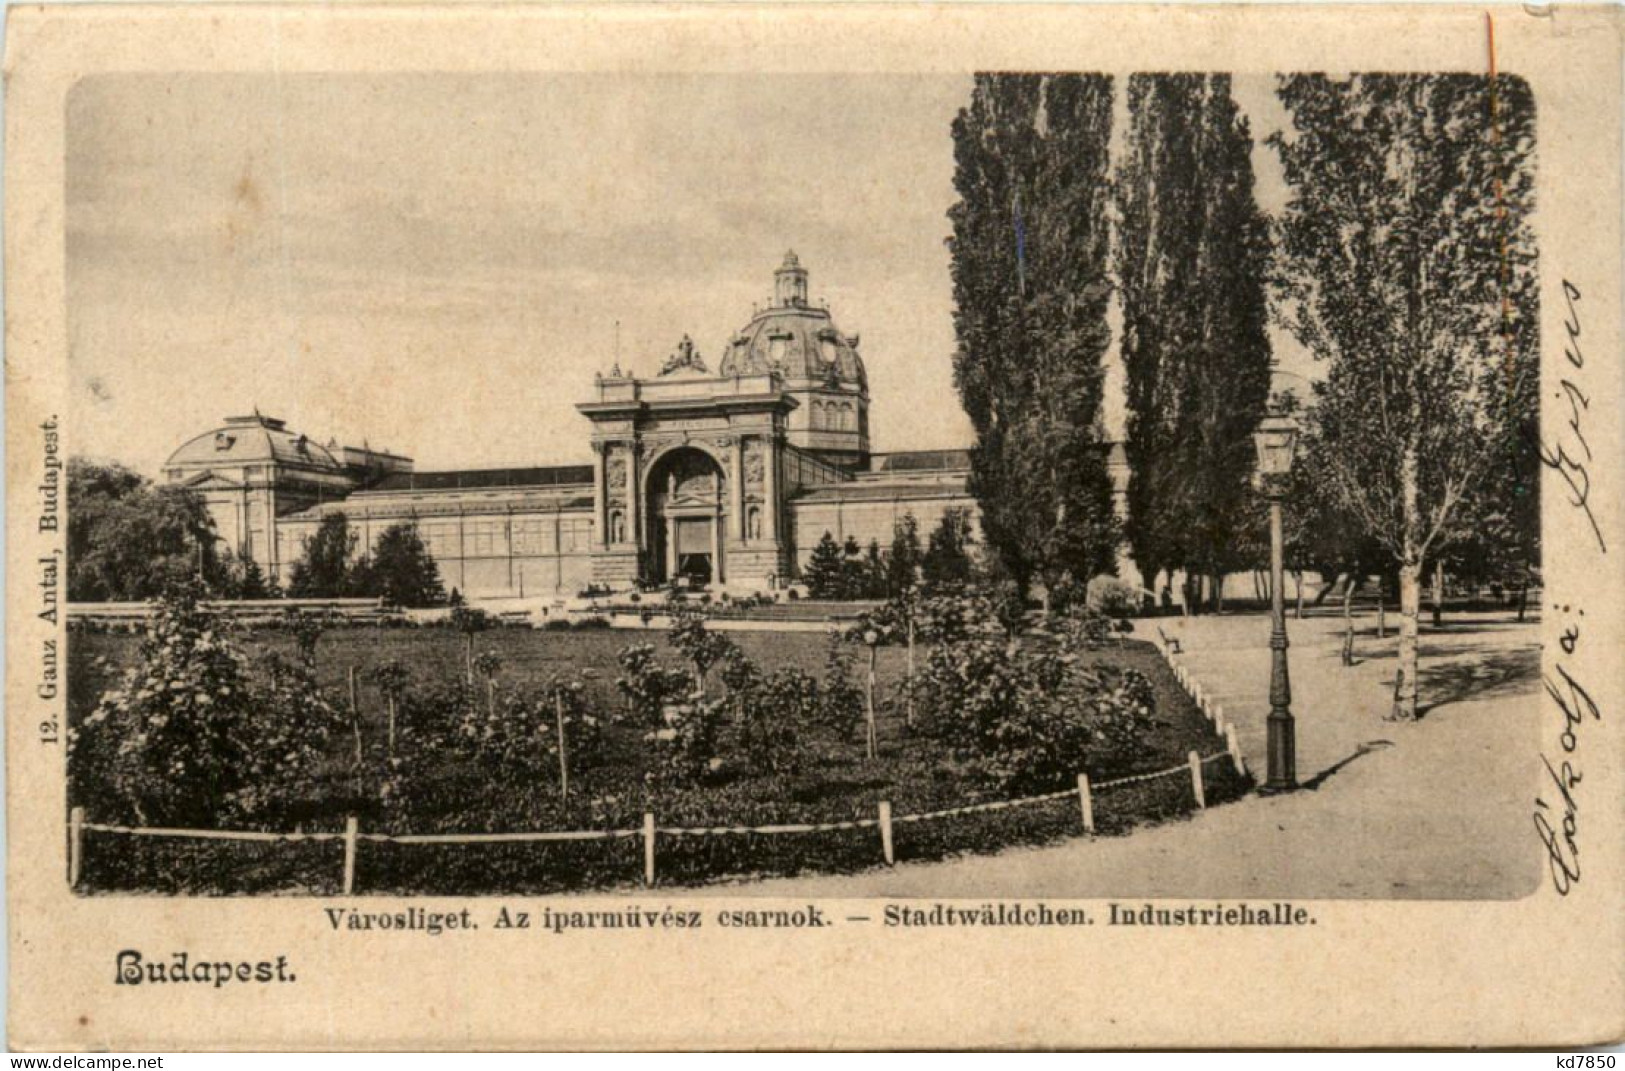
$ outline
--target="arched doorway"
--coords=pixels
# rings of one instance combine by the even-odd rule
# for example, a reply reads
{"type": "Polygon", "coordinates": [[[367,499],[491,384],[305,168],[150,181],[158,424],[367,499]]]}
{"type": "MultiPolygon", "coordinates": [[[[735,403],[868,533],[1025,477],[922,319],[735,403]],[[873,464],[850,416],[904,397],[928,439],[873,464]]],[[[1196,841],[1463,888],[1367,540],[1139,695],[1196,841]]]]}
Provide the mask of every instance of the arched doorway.
{"type": "Polygon", "coordinates": [[[728,498],[723,469],[707,452],[695,447],[681,447],[661,455],[649,471],[646,484],[647,538],[645,568],[647,578],[662,583],[678,577],[694,587],[720,582],[724,577],[723,547],[728,498]]]}

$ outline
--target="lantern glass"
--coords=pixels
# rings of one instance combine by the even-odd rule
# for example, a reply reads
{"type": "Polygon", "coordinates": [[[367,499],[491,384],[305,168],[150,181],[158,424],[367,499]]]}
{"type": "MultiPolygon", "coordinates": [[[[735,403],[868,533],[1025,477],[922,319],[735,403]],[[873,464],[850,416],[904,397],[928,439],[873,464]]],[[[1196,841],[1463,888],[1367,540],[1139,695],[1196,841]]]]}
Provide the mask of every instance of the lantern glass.
{"type": "Polygon", "coordinates": [[[1282,479],[1289,474],[1292,466],[1298,434],[1296,422],[1290,417],[1282,415],[1270,415],[1263,420],[1254,436],[1257,453],[1259,474],[1266,479],[1282,479]]]}

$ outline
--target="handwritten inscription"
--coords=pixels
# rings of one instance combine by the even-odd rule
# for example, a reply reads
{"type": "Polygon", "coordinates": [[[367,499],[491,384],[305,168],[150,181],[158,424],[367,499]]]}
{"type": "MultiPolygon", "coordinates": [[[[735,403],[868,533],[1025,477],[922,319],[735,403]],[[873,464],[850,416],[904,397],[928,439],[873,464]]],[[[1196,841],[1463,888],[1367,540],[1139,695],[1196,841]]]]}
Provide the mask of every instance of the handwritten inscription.
{"type": "MultiPolygon", "coordinates": [[[[1602,708],[1580,679],[1579,653],[1585,609],[1564,604],[1553,608],[1568,616],[1562,625],[1555,665],[1542,679],[1545,696],[1562,720],[1558,741],[1562,755],[1540,754],[1545,773],[1532,817],[1533,825],[1545,853],[1553,889],[1565,897],[1581,879],[1582,784],[1584,779],[1580,755],[1587,725],[1602,721],[1602,708]]],[[[1584,424],[1591,402],[1581,378],[1586,363],[1581,345],[1580,289],[1566,278],[1562,283],[1565,300],[1566,368],[1557,393],[1566,419],[1556,441],[1540,445],[1541,463],[1558,474],[1568,487],[1567,504],[1587,519],[1599,554],[1607,555],[1607,546],[1592,506],[1591,451],[1584,424]]]]}
{"type": "Polygon", "coordinates": [[[1579,310],[1581,291],[1566,278],[1562,283],[1566,304],[1564,324],[1566,337],[1565,351],[1569,371],[1560,382],[1557,396],[1562,406],[1566,406],[1566,419],[1555,441],[1541,443],[1539,453],[1542,464],[1556,473],[1567,484],[1567,504],[1584,514],[1600,552],[1606,553],[1607,546],[1591,502],[1592,483],[1590,470],[1592,451],[1586,436],[1585,423],[1591,400],[1579,381],[1579,373],[1585,366],[1579,310]]]}
{"type": "Polygon", "coordinates": [[[1543,686],[1547,696],[1562,714],[1563,728],[1559,738],[1564,757],[1556,761],[1545,754],[1541,756],[1547,775],[1546,786],[1535,801],[1534,826],[1546,851],[1550,875],[1556,892],[1566,896],[1580,878],[1579,845],[1580,810],[1577,795],[1582,779],[1577,757],[1581,742],[1581,731],[1587,720],[1601,721],[1601,709],[1589,692],[1576,679],[1564,660],[1574,655],[1580,640],[1580,626],[1576,623],[1565,627],[1560,640],[1562,655],[1552,673],[1543,677],[1543,686]]]}

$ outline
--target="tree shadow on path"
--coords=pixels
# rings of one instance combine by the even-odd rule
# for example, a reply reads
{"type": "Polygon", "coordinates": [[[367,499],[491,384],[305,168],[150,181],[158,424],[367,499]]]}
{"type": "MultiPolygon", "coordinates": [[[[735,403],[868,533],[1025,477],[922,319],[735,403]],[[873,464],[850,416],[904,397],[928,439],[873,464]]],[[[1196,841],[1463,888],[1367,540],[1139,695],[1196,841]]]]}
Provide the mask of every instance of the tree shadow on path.
{"type": "Polygon", "coordinates": [[[1427,716],[1440,707],[1473,699],[1499,698],[1525,693],[1533,694],[1540,670],[1540,651],[1537,647],[1498,651],[1487,655],[1448,662],[1430,667],[1424,665],[1421,673],[1419,717],[1427,716]]]}

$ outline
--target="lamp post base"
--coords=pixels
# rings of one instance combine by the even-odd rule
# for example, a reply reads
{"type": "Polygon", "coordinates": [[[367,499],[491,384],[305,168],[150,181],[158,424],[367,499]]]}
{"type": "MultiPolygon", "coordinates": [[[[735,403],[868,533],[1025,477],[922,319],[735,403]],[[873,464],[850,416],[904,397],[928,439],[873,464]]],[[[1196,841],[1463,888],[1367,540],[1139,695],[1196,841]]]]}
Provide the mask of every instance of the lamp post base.
{"type": "Polygon", "coordinates": [[[1283,711],[1272,711],[1267,720],[1267,781],[1260,791],[1266,793],[1277,793],[1291,791],[1298,787],[1295,774],[1295,723],[1291,714],[1283,711]]]}

